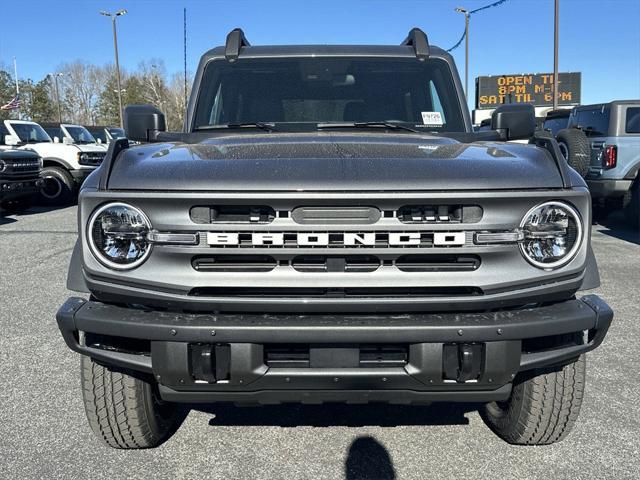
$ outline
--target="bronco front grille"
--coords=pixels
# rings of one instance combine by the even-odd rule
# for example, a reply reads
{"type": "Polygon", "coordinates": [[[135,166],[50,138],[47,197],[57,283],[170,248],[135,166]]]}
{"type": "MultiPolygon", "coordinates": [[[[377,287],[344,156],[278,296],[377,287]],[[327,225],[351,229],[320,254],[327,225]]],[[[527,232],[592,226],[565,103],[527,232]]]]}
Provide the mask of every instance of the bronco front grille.
{"type": "Polygon", "coordinates": [[[15,158],[17,159],[5,160],[6,165],[5,170],[3,173],[8,174],[35,173],[39,171],[40,167],[40,163],[39,159],[35,158],[15,158]]]}

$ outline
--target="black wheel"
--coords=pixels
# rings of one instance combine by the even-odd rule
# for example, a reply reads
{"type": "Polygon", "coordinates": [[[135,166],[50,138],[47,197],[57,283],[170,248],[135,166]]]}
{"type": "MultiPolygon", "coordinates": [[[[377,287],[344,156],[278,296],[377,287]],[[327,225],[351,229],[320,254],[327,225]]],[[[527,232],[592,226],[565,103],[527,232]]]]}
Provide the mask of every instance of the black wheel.
{"type": "Polygon", "coordinates": [[[534,371],[533,374],[514,383],[511,397],[506,402],[493,402],[485,405],[480,412],[485,423],[501,438],[511,444],[524,445],[546,445],[560,441],[566,437],[573,427],[579,414],[585,386],[586,361],[584,355],[572,363],[558,368],[534,371]]]}
{"type": "Polygon", "coordinates": [[[1,203],[0,207],[6,211],[13,214],[17,213],[21,213],[29,209],[33,204],[33,198],[30,196],[24,197],[6,201],[1,203]]]}
{"type": "Polygon", "coordinates": [[[81,356],[81,382],[86,415],[90,426],[96,435],[105,443],[111,447],[125,449],[136,449],[156,447],[169,438],[178,428],[185,416],[185,411],[180,406],[162,401],[157,392],[156,384],[105,367],[85,356],[81,356]]]}
{"type": "Polygon", "coordinates": [[[637,178],[634,182],[631,188],[625,196],[626,201],[625,210],[625,215],[630,224],[635,227],[640,227],[640,178],[637,178]]]}
{"type": "Polygon", "coordinates": [[[70,202],[73,198],[75,190],[75,185],[72,177],[69,172],[60,167],[50,167],[44,167],[41,174],[44,184],[40,192],[40,196],[43,202],[50,205],[64,205],[70,202]]]}
{"type": "Polygon", "coordinates": [[[589,141],[586,135],[581,130],[573,128],[565,129],[558,131],[557,140],[560,150],[570,166],[576,170],[582,177],[586,176],[589,171],[591,150],[589,141]]]}

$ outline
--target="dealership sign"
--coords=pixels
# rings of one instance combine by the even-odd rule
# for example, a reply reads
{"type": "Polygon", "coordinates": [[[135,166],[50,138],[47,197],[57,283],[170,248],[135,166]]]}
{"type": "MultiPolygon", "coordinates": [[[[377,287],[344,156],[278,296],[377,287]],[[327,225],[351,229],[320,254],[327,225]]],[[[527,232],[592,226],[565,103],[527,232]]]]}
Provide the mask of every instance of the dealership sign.
{"type": "MultiPolygon", "coordinates": [[[[476,77],[476,109],[492,109],[502,104],[517,103],[530,103],[536,106],[553,106],[553,74],[544,73],[542,74],[523,74],[486,76],[476,77]]],[[[581,83],[581,72],[568,72],[559,74],[558,97],[558,105],[580,105],[581,83]]]]}

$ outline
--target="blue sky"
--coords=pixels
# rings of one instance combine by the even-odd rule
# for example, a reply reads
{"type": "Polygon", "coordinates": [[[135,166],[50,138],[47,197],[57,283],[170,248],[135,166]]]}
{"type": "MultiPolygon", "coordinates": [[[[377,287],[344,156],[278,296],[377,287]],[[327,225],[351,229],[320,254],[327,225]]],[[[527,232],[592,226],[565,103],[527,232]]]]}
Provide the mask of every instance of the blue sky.
{"type": "MultiPolygon", "coordinates": [[[[17,57],[19,76],[40,79],[61,63],[81,59],[100,64],[114,61],[110,21],[98,14],[99,10],[128,9],[128,14],[118,20],[121,66],[132,70],[142,59],[163,58],[168,72],[180,71],[182,67],[182,8],[187,7],[188,23],[188,68],[193,71],[201,54],[209,48],[223,43],[227,32],[234,27],[242,27],[252,44],[318,43],[349,44],[395,44],[400,42],[411,27],[418,26],[427,32],[431,43],[447,49],[457,42],[464,27],[463,16],[453,10],[460,5],[473,10],[493,0],[238,0],[230,1],[208,0],[175,1],[165,0],[82,0],[50,1],[22,0],[2,3],[3,18],[7,19],[0,30],[0,64],[10,68],[13,57],[17,57]]],[[[582,71],[582,103],[598,102],[624,98],[640,98],[640,0],[561,0],[560,71],[582,71]]],[[[510,0],[505,3],[472,16],[470,28],[470,80],[479,75],[548,72],[553,68],[553,0],[510,0]]],[[[461,74],[464,75],[464,47],[453,52],[461,74]]]]}

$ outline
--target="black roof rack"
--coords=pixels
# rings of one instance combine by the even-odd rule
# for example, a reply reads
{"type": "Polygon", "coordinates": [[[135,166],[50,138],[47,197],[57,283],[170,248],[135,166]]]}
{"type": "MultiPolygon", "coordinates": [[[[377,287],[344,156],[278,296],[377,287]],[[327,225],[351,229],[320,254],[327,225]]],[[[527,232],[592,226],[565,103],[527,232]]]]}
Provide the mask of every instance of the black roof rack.
{"type": "Polygon", "coordinates": [[[412,46],[414,50],[416,57],[421,60],[424,60],[429,57],[429,45],[428,41],[427,36],[421,29],[417,28],[410,29],[410,31],[406,39],[402,43],[401,45],[412,46]]]}
{"type": "Polygon", "coordinates": [[[239,56],[241,49],[246,46],[250,46],[250,44],[247,40],[242,29],[238,28],[235,28],[227,35],[225,47],[225,57],[228,61],[232,62],[236,60],[239,56]]]}

